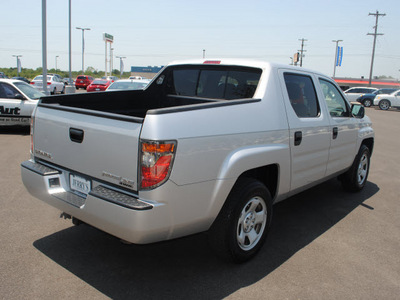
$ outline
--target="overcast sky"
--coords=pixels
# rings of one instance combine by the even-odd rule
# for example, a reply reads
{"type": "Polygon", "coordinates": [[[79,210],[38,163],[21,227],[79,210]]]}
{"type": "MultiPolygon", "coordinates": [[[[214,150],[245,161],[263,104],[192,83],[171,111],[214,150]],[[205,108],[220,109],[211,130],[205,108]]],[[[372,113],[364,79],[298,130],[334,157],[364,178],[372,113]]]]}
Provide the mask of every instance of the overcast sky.
{"type": "MultiPolygon", "coordinates": [[[[335,45],[332,40],[344,40],[340,44],[344,49],[342,66],[336,69],[336,77],[368,77],[371,63],[373,36],[366,34],[374,32],[375,17],[367,15],[378,11],[387,15],[379,18],[378,33],[384,33],[377,40],[373,76],[383,75],[400,78],[400,0],[394,0],[319,0],[315,1],[307,0],[298,1],[288,0],[232,0],[228,1],[156,0],[101,0],[83,1],[72,0],[72,69],[78,71],[82,65],[82,32],[75,27],[90,27],[91,31],[85,31],[85,69],[89,66],[105,71],[105,44],[102,38],[104,31],[114,36],[114,56],[124,56],[125,71],[130,71],[130,66],[160,66],[177,59],[201,58],[205,48],[206,58],[249,58],[289,64],[290,58],[301,46],[299,39],[306,38],[303,66],[333,76],[335,45]]],[[[1,4],[0,67],[16,67],[16,59],[11,55],[21,55],[22,68],[42,67],[42,0],[3,0],[1,4]]],[[[68,0],[47,0],[47,64],[49,69],[55,67],[55,56],[59,56],[56,63],[59,69],[68,71],[68,0]]],[[[114,68],[119,70],[119,59],[114,58],[114,68]]]]}

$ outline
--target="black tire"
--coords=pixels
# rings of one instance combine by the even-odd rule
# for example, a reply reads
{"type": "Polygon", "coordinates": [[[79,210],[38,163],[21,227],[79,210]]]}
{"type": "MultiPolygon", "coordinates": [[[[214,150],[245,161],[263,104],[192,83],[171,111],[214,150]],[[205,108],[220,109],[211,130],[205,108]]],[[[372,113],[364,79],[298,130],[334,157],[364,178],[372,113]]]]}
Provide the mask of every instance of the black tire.
{"type": "Polygon", "coordinates": [[[391,105],[389,101],[384,99],[383,101],[382,99],[379,103],[379,108],[382,110],[387,110],[389,109],[391,105]]]}
{"type": "Polygon", "coordinates": [[[61,94],[65,94],[65,85],[64,85],[62,90],[61,93],[61,94]]]}
{"type": "Polygon", "coordinates": [[[209,231],[209,243],[219,258],[227,261],[239,263],[247,261],[256,255],[261,248],[266,238],[271,224],[272,214],[272,201],[271,196],[267,188],[260,181],[249,178],[240,178],[231,191],[224,205],[209,231]]]}
{"type": "Polygon", "coordinates": [[[372,103],[372,100],[370,99],[365,99],[363,103],[364,106],[367,107],[371,107],[372,103]]]}
{"type": "Polygon", "coordinates": [[[56,93],[56,88],[53,88],[55,89],[51,92],[50,93],[51,95],[55,95],[56,93]]]}
{"type": "Polygon", "coordinates": [[[370,165],[370,151],[368,147],[364,145],[362,145],[350,169],[340,177],[342,184],[343,188],[347,191],[352,192],[357,192],[363,189],[367,181],[370,165]]]}

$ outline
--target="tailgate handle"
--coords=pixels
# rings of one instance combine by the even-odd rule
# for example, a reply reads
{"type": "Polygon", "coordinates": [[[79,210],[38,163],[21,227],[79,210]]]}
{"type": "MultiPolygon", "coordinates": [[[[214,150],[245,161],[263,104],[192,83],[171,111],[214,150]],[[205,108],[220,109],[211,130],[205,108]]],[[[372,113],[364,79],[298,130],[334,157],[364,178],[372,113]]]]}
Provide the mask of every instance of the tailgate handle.
{"type": "Polygon", "coordinates": [[[70,128],[69,131],[70,140],[73,142],[80,143],[82,143],[84,136],[84,131],[80,129],[72,128],[70,128]]]}

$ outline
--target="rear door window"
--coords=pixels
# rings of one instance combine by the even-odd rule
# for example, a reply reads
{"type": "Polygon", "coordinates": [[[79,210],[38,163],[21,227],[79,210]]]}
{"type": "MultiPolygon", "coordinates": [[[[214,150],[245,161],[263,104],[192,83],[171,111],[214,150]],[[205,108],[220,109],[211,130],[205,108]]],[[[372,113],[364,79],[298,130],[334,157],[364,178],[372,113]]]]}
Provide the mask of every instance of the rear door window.
{"type": "Polygon", "coordinates": [[[299,118],[309,118],[318,117],[320,114],[320,109],[315,90],[313,82],[311,77],[306,75],[287,73],[284,74],[285,83],[288,94],[289,99],[293,109],[299,118]]]}

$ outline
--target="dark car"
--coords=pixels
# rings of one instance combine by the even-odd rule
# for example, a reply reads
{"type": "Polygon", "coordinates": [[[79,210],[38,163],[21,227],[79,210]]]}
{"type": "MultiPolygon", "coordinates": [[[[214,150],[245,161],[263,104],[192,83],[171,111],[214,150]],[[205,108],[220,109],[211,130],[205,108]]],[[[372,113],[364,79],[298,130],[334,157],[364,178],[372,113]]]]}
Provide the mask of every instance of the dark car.
{"type": "Polygon", "coordinates": [[[75,85],[76,89],[83,88],[83,89],[87,89],[88,86],[93,82],[94,78],[90,76],[82,75],[78,75],[75,81],[75,85]]]}
{"type": "Polygon", "coordinates": [[[357,101],[364,105],[365,107],[369,107],[374,104],[373,103],[374,99],[375,99],[376,95],[385,94],[389,94],[397,90],[399,90],[395,88],[382,88],[371,93],[367,93],[362,95],[358,98],[357,97],[357,101]]]}
{"type": "Polygon", "coordinates": [[[30,84],[30,81],[24,77],[12,77],[12,79],[20,80],[25,82],[29,84],[30,84]]]}

